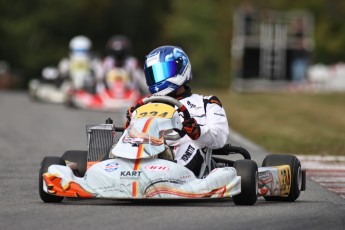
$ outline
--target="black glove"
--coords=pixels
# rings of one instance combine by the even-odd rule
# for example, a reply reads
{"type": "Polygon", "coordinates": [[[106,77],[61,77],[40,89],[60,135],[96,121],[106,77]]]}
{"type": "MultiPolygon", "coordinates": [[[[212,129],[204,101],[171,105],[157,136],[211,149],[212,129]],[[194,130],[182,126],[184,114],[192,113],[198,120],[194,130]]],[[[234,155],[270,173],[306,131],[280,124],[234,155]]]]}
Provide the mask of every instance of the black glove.
{"type": "Polygon", "coordinates": [[[179,135],[182,137],[186,134],[193,140],[197,140],[200,136],[201,135],[201,131],[200,126],[194,118],[190,118],[182,122],[183,127],[182,130],[178,131],[179,135]]]}
{"type": "Polygon", "coordinates": [[[124,128],[127,129],[130,123],[132,114],[135,109],[135,107],[129,107],[126,112],[126,120],[127,118],[124,128]]]}

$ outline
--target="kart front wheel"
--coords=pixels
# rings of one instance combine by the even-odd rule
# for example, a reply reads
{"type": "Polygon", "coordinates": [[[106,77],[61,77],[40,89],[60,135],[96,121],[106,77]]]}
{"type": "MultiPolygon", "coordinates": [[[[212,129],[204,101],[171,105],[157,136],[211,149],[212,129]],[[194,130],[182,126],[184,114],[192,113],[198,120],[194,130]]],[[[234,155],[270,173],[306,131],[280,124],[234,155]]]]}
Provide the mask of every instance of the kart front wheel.
{"type": "Polygon", "coordinates": [[[73,166],[71,167],[76,176],[82,177],[84,176],[87,169],[87,151],[77,150],[69,150],[64,153],[61,158],[65,161],[65,162],[68,166],[68,163],[75,164],[74,168],[73,166]]]}
{"type": "Polygon", "coordinates": [[[42,160],[41,165],[41,167],[39,171],[39,193],[41,200],[47,203],[59,203],[65,198],[63,197],[57,196],[46,193],[43,189],[43,174],[47,172],[49,166],[54,164],[59,165],[65,165],[65,163],[61,157],[46,157],[42,160]]]}
{"type": "Polygon", "coordinates": [[[233,196],[233,202],[237,205],[253,205],[256,203],[258,194],[258,167],[256,163],[252,160],[237,160],[234,164],[234,168],[236,169],[238,177],[239,176],[241,176],[241,193],[237,195],[233,196]]]}
{"type": "Polygon", "coordinates": [[[286,197],[274,196],[264,196],[265,201],[278,201],[293,202],[299,197],[300,193],[301,190],[305,190],[303,188],[303,171],[302,171],[300,162],[297,157],[293,155],[283,154],[272,154],[267,156],[266,156],[261,166],[266,167],[284,165],[289,165],[291,170],[291,178],[292,176],[290,191],[288,196],[286,197]]]}

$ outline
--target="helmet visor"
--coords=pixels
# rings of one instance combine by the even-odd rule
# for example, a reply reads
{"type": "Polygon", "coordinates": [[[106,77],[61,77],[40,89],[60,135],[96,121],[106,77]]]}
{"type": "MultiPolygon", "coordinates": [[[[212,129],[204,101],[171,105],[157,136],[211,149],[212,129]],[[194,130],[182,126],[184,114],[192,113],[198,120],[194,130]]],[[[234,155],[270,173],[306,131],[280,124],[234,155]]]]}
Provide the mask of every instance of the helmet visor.
{"type": "Polygon", "coordinates": [[[145,69],[145,73],[147,85],[150,86],[157,83],[177,75],[180,72],[181,64],[175,61],[169,61],[165,62],[161,62],[153,65],[145,69]]]}

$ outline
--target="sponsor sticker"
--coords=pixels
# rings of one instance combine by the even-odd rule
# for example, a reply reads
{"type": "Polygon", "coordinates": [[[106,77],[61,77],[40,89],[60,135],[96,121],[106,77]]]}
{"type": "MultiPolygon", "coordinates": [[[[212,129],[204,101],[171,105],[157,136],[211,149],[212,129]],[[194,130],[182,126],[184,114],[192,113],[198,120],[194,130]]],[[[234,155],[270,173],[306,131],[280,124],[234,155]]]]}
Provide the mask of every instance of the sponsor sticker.
{"type": "Polygon", "coordinates": [[[269,171],[264,171],[257,173],[259,174],[260,182],[264,184],[272,183],[273,181],[273,176],[271,172],[269,171]]]}
{"type": "Polygon", "coordinates": [[[193,155],[195,148],[190,145],[189,145],[186,152],[185,153],[182,157],[182,160],[186,162],[187,162],[192,155],[193,155]]]}
{"type": "Polygon", "coordinates": [[[119,168],[119,164],[117,162],[113,162],[111,163],[107,163],[109,164],[105,165],[105,171],[110,172],[117,170],[119,168]]]}
{"type": "Polygon", "coordinates": [[[291,184],[291,175],[290,166],[288,165],[283,165],[281,166],[276,166],[278,170],[279,183],[280,187],[280,195],[284,196],[285,195],[289,195],[291,184]]]}
{"type": "Polygon", "coordinates": [[[184,180],[189,179],[193,176],[191,175],[184,175],[179,177],[181,178],[179,179],[184,180]]]}
{"type": "Polygon", "coordinates": [[[191,103],[188,99],[187,104],[190,108],[195,108],[196,106],[196,105],[192,103],[191,103]]]}
{"type": "Polygon", "coordinates": [[[153,56],[148,57],[146,61],[147,67],[149,67],[159,62],[159,58],[160,54],[158,51],[158,53],[153,55],[153,56]]]}
{"type": "Polygon", "coordinates": [[[167,171],[169,170],[169,167],[164,165],[149,165],[144,168],[150,171],[154,171],[158,172],[167,171]]]}
{"type": "Polygon", "coordinates": [[[272,173],[269,171],[263,171],[258,173],[259,175],[258,191],[261,196],[272,194],[274,193],[274,179],[272,173]]]}

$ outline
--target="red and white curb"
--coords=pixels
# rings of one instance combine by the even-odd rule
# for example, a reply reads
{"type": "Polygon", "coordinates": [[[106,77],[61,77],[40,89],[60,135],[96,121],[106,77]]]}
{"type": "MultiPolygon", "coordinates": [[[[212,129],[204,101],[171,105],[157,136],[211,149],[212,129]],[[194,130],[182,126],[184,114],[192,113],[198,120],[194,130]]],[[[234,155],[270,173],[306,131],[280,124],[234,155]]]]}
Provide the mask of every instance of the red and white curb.
{"type": "Polygon", "coordinates": [[[336,193],[345,199],[345,156],[313,156],[299,155],[297,156],[301,163],[303,169],[307,169],[307,177],[312,180],[318,183],[327,189],[336,193]]]}

